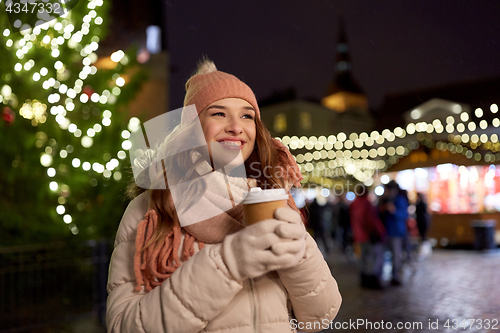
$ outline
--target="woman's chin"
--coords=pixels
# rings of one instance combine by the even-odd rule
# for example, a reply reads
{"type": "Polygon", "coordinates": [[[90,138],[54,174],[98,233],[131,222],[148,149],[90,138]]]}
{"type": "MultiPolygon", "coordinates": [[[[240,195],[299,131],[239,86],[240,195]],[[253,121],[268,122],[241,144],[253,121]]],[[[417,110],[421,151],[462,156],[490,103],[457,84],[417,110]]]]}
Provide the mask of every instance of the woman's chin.
{"type": "Polygon", "coordinates": [[[244,169],[244,162],[240,155],[233,159],[213,159],[215,170],[222,169],[224,168],[227,171],[232,170],[239,167],[243,167],[244,169]]]}

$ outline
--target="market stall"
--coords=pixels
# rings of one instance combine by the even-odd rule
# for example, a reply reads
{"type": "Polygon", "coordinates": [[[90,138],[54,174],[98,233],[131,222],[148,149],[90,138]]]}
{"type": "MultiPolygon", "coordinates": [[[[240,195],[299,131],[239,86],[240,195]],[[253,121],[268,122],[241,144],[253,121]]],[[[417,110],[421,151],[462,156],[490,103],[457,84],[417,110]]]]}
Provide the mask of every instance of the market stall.
{"type": "Polygon", "coordinates": [[[468,166],[449,163],[426,167],[420,167],[387,173],[389,177],[394,179],[408,192],[410,199],[414,198],[417,192],[423,193],[427,199],[432,217],[432,222],[428,237],[434,238],[441,246],[465,244],[474,244],[478,242],[477,234],[483,232],[485,228],[493,228],[493,240],[496,244],[500,244],[500,165],[474,165],[468,166]]]}

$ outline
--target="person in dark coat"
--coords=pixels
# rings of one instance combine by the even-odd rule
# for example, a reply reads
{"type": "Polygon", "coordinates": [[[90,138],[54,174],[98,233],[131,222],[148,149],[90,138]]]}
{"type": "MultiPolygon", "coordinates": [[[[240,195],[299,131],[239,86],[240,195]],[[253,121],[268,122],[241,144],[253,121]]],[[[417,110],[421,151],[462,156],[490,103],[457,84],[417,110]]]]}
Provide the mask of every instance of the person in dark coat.
{"type": "Polygon", "coordinates": [[[430,226],[430,217],[428,211],[428,207],[423,193],[417,193],[417,201],[415,205],[416,209],[415,213],[416,215],[416,222],[419,233],[421,240],[418,257],[419,260],[422,260],[428,257],[432,254],[432,247],[430,243],[427,238],[427,234],[430,226]]]}
{"type": "Polygon", "coordinates": [[[421,193],[417,193],[416,211],[415,210],[417,226],[422,242],[427,241],[427,234],[429,227],[429,216],[427,208],[427,204],[424,195],[421,193]]]}
{"type": "Polygon", "coordinates": [[[379,206],[380,216],[387,232],[389,249],[392,255],[392,279],[391,283],[394,285],[402,285],[402,257],[404,242],[407,235],[408,204],[408,200],[401,193],[399,185],[392,179],[385,187],[385,192],[379,206]]]}
{"type": "Polygon", "coordinates": [[[368,199],[368,189],[365,189],[362,193],[358,194],[356,198],[350,206],[350,218],[354,241],[360,245],[361,253],[361,286],[367,288],[379,289],[383,288],[381,279],[383,264],[383,257],[385,233],[385,229],[378,216],[376,208],[368,199]]]}
{"type": "Polygon", "coordinates": [[[325,249],[327,255],[330,251],[329,246],[325,234],[327,227],[327,222],[325,217],[327,208],[326,205],[320,205],[315,197],[312,203],[308,206],[309,214],[309,228],[311,228],[313,232],[313,237],[315,241],[321,240],[325,249]]]}
{"type": "Polygon", "coordinates": [[[337,220],[338,230],[340,235],[336,237],[340,237],[340,247],[343,253],[346,253],[346,250],[350,248],[352,249],[353,241],[352,236],[352,232],[350,218],[350,207],[346,200],[345,196],[339,196],[339,200],[335,207],[335,213],[337,220]]]}

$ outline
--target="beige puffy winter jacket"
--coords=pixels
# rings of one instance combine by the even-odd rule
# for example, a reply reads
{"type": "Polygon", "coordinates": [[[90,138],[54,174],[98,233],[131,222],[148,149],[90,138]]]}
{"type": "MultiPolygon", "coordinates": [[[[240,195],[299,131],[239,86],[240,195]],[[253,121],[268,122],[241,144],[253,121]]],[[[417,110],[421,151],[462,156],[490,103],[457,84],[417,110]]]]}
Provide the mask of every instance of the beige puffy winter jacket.
{"type": "MultiPolygon", "coordinates": [[[[125,212],[119,227],[111,260],[108,283],[107,324],[108,332],[149,332],[188,333],[194,332],[249,333],[261,332],[266,333],[296,332],[292,326],[299,327],[296,323],[302,322],[305,328],[309,322],[310,327],[319,327],[333,320],[339,309],[341,302],[341,297],[336,283],[314,240],[307,234],[305,259],[296,266],[285,270],[270,272],[258,278],[238,281],[232,279],[221,257],[220,250],[221,244],[206,245],[200,252],[195,245],[196,254],[185,262],[161,285],[148,292],[134,292],[135,278],[133,266],[136,233],[138,224],[144,217],[148,204],[148,198],[145,193],[132,200],[125,212]],[[294,325],[290,324],[291,316],[295,318],[294,325]]],[[[313,332],[318,330],[300,330],[313,332]]]]}

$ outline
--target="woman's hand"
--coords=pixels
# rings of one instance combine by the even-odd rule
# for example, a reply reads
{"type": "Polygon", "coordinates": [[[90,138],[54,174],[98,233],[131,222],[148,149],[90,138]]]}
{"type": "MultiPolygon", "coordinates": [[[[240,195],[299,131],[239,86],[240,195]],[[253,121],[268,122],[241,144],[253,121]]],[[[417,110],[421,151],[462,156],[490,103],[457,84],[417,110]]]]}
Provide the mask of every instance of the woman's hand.
{"type": "Polygon", "coordinates": [[[231,235],[226,236],[222,244],[222,257],[230,273],[236,281],[260,276],[270,271],[287,268],[293,266],[303,257],[305,249],[305,230],[300,221],[300,215],[289,208],[279,208],[275,213],[276,219],[271,219],[259,222],[231,235]]]}
{"type": "Polygon", "coordinates": [[[282,254],[286,253],[295,255],[295,260],[292,265],[296,264],[303,256],[306,248],[305,239],[307,233],[299,213],[291,208],[285,207],[276,209],[274,215],[275,219],[285,222],[278,226],[275,231],[277,235],[281,237],[284,241],[274,244],[271,248],[272,251],[277,254],[282,254]]]}

